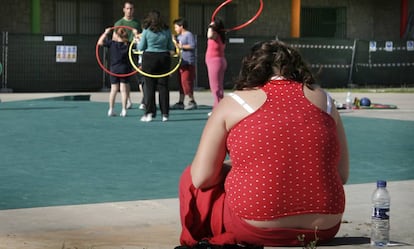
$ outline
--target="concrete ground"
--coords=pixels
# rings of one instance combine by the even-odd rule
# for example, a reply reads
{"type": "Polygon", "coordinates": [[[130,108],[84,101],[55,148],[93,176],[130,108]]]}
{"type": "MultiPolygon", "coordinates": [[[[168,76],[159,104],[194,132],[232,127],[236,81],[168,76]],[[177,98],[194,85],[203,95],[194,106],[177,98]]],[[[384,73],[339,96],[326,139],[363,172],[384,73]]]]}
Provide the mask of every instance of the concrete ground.
{"type": "MultiPolygon", "coordinates": [[[[178,199],[162,199],[152,200],[68,206],[5,210],[0,211],[0,249],[131,249],[171,249],[178,245],[178,239],[180,231],[178,204],[178,199]]],[[[369,248],[370,214],[370,196],[375,187],[375,183],[363,184],[345,185],[347,201],[346,208],[341,228],[334,241],[330,244],[319,248],[339,248],[343,249],[358,248],[369,248]]],[[[413,196],[414,184],[414,180],[389,182],[388,187],[392,198],[391,217],[391,246],[399,248],[414,248],[414,200],[413,196]]],[[[373,103],[392,104],[399,106],[397,110],[361,110],[341,111],[342,115],[414,121],[414,94],[399,93],[360,93],[354,92],[355,97],[369,97],[373,103]]],[[[108,93],[102,92],[91,93],[0,93],[0,98],[2,102],[71,95],[91,95],[91,101],[107,101],[108,93]]],[[[212,101],[209,91],[200,91],[195,93],[198,104],[211,105],[212,101]]],[[[333,97],[339,101],[345,100],[345,93],[332,93],[333,97]]],[[[133,103],[138,103],[140,99],[140,93],[132,92],[133,103]]],[[[171,92],[171,104],[175,103],[178,98],[178,92],[171,92]]],[[[102,115],[106,115],[106,110],[102,110],[102,115]]]]}

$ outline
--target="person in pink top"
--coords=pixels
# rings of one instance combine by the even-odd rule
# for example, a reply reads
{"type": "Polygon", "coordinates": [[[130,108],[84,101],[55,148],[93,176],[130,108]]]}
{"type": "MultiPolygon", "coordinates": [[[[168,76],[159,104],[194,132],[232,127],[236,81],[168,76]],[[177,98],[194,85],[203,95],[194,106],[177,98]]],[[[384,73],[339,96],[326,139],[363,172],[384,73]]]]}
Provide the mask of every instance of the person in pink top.
{"type": "Polygon", "coordinates": [[[215,17],[214,21],[209,24],[207,34],[207,47],[205,57],[205,62],[207,67],[209,82],[210,89],[214,100],[213,108],[217,106],[219,102],[223,97],[224,91],[224,75],[227,68],[227,62],[225,56],[225,36],[224,25],[221,19],[217,17],[215,17]]]}
{"type": "Polygon", "coordinates": [[[298,51],[282,42],[272,40],[255,44],[241,62],[241,69],[238,77],[235,81],[235,91],[224,97],[214,109],[205,126],[194,158],[190,166],[185,169],[180,179],[179,188],[180,213],[182,229],[178,249],[193,248],[218,248],[222,245],[241,245],[245,248],[269,246],[300,246],[314,241],[325,242],[334,238],[340,227],[345,207],[345,194],[343,186],[347,181],[349,174],[349,160],[347,142],[341,118],[329,94],[316,84],[313,76],[298,51]]]}

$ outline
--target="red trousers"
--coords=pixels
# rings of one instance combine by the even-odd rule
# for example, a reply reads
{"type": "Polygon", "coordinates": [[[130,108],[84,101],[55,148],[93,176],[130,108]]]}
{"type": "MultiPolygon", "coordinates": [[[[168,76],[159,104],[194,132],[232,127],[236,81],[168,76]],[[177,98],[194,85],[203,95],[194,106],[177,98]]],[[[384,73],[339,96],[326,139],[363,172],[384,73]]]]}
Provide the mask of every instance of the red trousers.
{"type": "MultiPolygon", "coordinates": [[[[233,214],[226,204],[225,198],[224,185],[221,184],[207,190],[196,189],[192,183],[190,171],[190,167],[187,167],[181,177],[179,187],[180,214],[182,229],[180,240],[181,245],[194,246],[199,241],[206,239],[212,244],[219,245],[232,244],[236,244],[260,246],[301,246],[303,243],[298,240],[298,236],[304,235],[306,244],[315,239],[315,231],[307,229],[277,228],[260,228],[252,226],[233,214]]],[[[335,226],[326,230],[317,230],[318,241],[322,242],[330,240],[335,236],[339,229],[340,223],[335,226]]]]}
{"type": "Polygon", "coordinates": [[[184,65],[180,67],[178,76],[179,86],[179,91],[181,94],[188,95],[193,94],[194,90],[195,70],[195,66],[193,65],[184,65]]]}

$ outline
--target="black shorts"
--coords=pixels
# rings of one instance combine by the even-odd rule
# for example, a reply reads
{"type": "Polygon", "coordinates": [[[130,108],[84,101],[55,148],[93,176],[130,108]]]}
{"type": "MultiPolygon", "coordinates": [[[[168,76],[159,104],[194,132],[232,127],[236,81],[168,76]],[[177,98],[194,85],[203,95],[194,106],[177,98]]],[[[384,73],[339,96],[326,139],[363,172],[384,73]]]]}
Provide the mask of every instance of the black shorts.
{"type": "Polygon", "coordinates": [[[129,85],[130,81],[130,77],[118,77],[111,75],[110,76],[110,80],[111,84],[118,84],[122,82],[123,83],[128,83],[129,85]]]}

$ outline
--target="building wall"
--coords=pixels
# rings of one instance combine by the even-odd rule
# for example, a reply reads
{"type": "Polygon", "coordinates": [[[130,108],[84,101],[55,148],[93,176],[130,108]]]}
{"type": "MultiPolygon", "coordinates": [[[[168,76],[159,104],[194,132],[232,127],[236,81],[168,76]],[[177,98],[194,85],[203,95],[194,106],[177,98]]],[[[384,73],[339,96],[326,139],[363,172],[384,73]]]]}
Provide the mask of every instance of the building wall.
{"type": "MultiPolygon", "coordinates": [[[[373,29],[373,34],[372,38],[375,40],[396,39],[400,38],[400,12],[401,14],[400,5],[400,1],[377,0],[371,5],[376,5],[375,11],[373,13],[373,25],[371,26],[373,29]]],[[[364,27],[368,29],[370,27],[364,27]]]]}
{"type": "Polygon", "coordinates": [[[6,31],[20,33],[31,33],[31,1],[26,0],[24,1],[2,0],[0,11],[0,31],[6,31]]]}
{"type": "MultiPolygon", "coordinates": [[[[346,7],[347,11],[347,39],[363,39],[367,40],[374,39],[378,40],[393,39],[399,39],[400,35],[400,0],[391,1],[387,0],[323,0],[301,0],[301,7],[346,7]]],[[[260,35],[267,36],[290,37],[291,9],[291,0],[263,0],[265,8],[262,13],[256,21],[242,30],[231,32],[228,35],[255,36],[260,35]]],[[[258,11],[259,1],[254,4],[245,4],[246,0],[235,0],[230,4],[238,11],[234,11],[238,20],[242,20],[237,24],[242,24],[258,11]]],[[[198,0],[181,0],[180,4],[206,2],[198,0]]],[[[409,0],[409,11],[414,12],[414,0],[409,0]]],[[[217,1],[217,6],[222,2],[217,1]]]]}
{"type": "MultiPolygon", "coordinates": [[[[391,39],[399,39],[400,35],[400,1],[378,0],[301,0],[302,7],[347,7],[347,39],[363,39],[367,40],[374,39],[378,40],[391,39]]],[[[267,36],[290,37],[291,7],[291,0],[263,0],[265,8],[262,13],[256,21],[242,30],[231,32],[231,35],[256,36],[267,36]]],[[[31,7],[32,1],[26,0],[21,1],[3,0],[0,10],[0,31],[8,31],[12,33],[31,33],[31,7]]],[[[55,33],[56,26],[55,21],[55,4],[56,0],[41,0],[41,33],[48,34],[55,33]]],[[[139,20],[143,19],[147,12],[153,9],[158,9],[164,17],[165,21],[169,22],[169,8],[170,0],[152,0],[150,1],[136,1],[136,16],[139,20]]],[[[235,20],[241,20],[237,25],[241,24],[248,20],[257,12],[259,5],[259,1],[248,1],[252,4],[246,4],[246,0],[233,0],[230,7],[235,9],[230,13],[236,15],[235,20]]],[[[108,26],[123,16],[122,9],[124,0],[98,0],[105,5],[105,18],[102,25],[104,27],[108,26]]],[[[180,0],[180,5],[199,3],[219,4],[223,1],[211,0],[180,0]]],[[[414,0],[409,0],[409,10],[414,13],[414,0]]]]}
{"type": "MultiPolygon", "coordinates": [[[[135,0],[137,1],[132,1],[134,2],[135,12],[134,16],[139,20],[141,20],[145,18],[146,14],[150,11],[155,9],[159,11],[160,11],[161,14],[165,22],[169,23],[169,4],[170,0],[157,0],[145,1],[135,0]]],[[[114,18],[114,22],[123,16],[122,7],[123,9],[124,0],[114,0],[113,3],[112,13],[114,18]]]]}
{"type": "Polygon", "coordinates": [[[55,1],[53,0],[42,0],[41,3],[41,33],[48,34],[54,34],[55,32],[55,1]]]}
{"type": "MultiPolygon", "coordinates": [[[[363,39],[368,40],[372,39],[376,40],[395,39],[399,39],[400,35],[400,1],[398,0],[391,1],[387,0],[337,0],[333,1],[327,0],[302,0],[302,6],[311,7],[347,7],[347,39],[363,39]]],[[[414,0],[409,0],[409,7],[411,11],[414,11],[414,0]]]]}
{"type": "MultiPolygon", "coordinates": [[[[2,42],[0,46],[0,61],[4,66],[4,72],[1,77],[1,83],[6,82],[17,91],[44,91],[96,89],[107,83],[108,79],[96,63],[95,52],[97,38],[102,31],[123,16],[122,9],[124,0],[41,0],[40,34],[32,34],[31,25],[31,0],[18,1],[2,0],[4,4],[0,10],[0,34],[2,42]],[[83,12],[86,16],[81,17],[84,22],[90,20],[89,24],[94,24],[93,29],[87,29],[81,34],[61,34],[56,32],[57,26],[66,25],[74,27],[73,14],[69,11],[63,15],[56,16],[58,1],[77,3],[77,7],[86,6],[83,12]],[[75,45],[78,49],[78,63],[55,63],[56,45],[75,45]],[[54,35],[63,35],[63,42],[44,42],[44,35],[54,35]],[[90,9],[96,9],[103,11],[91,18],[88,14],[90,9]],[[22,68],[27,71],[21,73],[22,68]],[[102,18],[102,27],[99,26],[102,18]],[[66,21],[72,18],[72,22],[66,21]]],[[[277,37],[282,40],[297,44],[308,61],[318,68],[324,65],[323,75],[320,77],[322,85],[328,83],[332,86],[343,86],[350,82],[349,76],[353,66],[349,63],[354,39],[358,39],[356,62],[358,69],[353,76],[356,83],[370,83],[369,78],[377,83],[410,83],[414,82],[411,72],[414,65],[413,60],[414,53],[399,49],[394,52],[375,52],[368,64],[368,41],[376,40],[380,48],[384,47],[384,41],[392,40],[397,48],[406,47],[405,40],[400,39],[400,0],[391,1],[387,0],[302,0],[302,8],[335,7],[346,8],[346,39],[306,38],[290,39],[291,7],[291,0],[263,0],[265,7],[258,19],[243,29],[228,33],[226,37],[243,37],[245,42],[239,43],[227,42],[226,54],[229,65],[225,77],[225,86],[231,89],[232,79],[238,72],[241,57],[254,42],[277,37]],[[306,48],[311,44],[346,45],[344,49],[333,50],[306,48]],[[378,66],[371,68],[371,62],[378,66]]],[[[208,79],[204,60],[206,45],[205,31],[215,7],[221,4],[223,0],[180,0],[180,15],[184,16],[187,10],[192,24],[198,23],[197,70],[197,87],[208,87],[208,79]],[[200,12],[191,11],[195,9],[200,12]]],[[[233,27],[246,22],[258,11],[259,1],[247,0],[232,0],[231,6],[227,6],[219,13],[226,16],[227,27],[233,27]]],[[[145,1],[135,0],[136,4],[135,17],[142,20],[151,9],[158,9],[168,23],[170,21],[169,10],[170,0],[157,0],[145,1]]],[[[171,81],[172,90],[178,85],[173,74],[171,81]]],[[[409,9],[414,12],[414,0],[409,0],[409,9]]],[[[67,32],[73,32],[73,28],[67,32]]]]}

